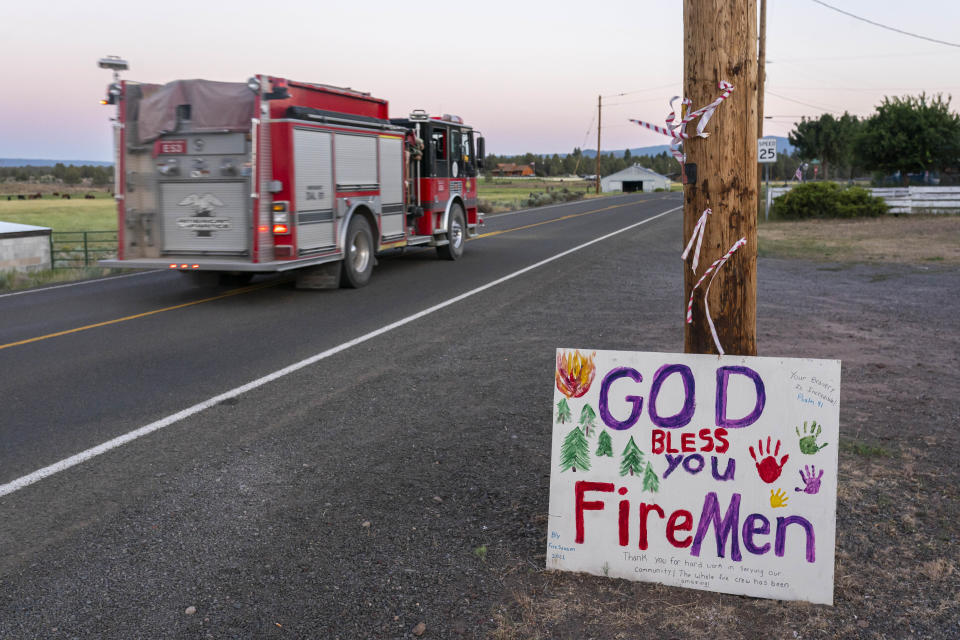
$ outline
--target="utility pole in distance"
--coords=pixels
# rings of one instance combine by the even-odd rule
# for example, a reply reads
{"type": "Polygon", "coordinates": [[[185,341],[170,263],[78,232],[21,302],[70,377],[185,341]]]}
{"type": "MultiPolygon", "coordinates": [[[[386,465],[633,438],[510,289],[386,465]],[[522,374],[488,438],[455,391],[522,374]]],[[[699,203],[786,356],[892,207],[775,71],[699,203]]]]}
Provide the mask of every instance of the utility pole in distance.
{"type": "Polygon", "coordinates": [[[598,124],[597,147],[595,173],[595,180],[596,194],[600,194],[600,159],[601,137],[601,122],[602,108],[601,104],[602,97],[598,95],[598,111],[597,122],[598,124]]]}
{"type": "MultiPolygon", "coordinates": [[[[726,254],[742,236],[747,240],[718,271],[710,289],[709,305],[720,343],[726,353],[738,355],[756,355],[756,269],[758,196],[757,187],[757,21],[756,0],[684,0],[684,94],[692,100],[692,108],[699,108],[719,97],[718,81],[726,81],[734,85],[734,91],[716,110],[706,129],[711,135],[707,138],[693,137],[684,143],[688,177],[692,172],[689,165],[695,165],[696,178],[684,187],[683,245],[692,235],[697,221],[707,207],[714,212],[707,219],[697,274],[690,272],[690,256],[684,264],[684,311],[694,285],[712,263],[726,254]]],[[[695,292],[691,324],[685,324],[685,352],[690,353],[717,353],[709,327],[703,302],[706,280],[695,292]]],[[[687,125],[688,133],[695,132],[696,123],[687,125]]]]}
{"type": "MultiPolygon", "coordinates": [[[[767,4],[766,0],[759,0],[760,4],[759,44],[758,48],[757,81],[757,138],[763,138],[764,118],[765,83],[766,45],[766,8],[767,4]]],[[[761,176],[761,169],[758,165],[758,184],[760,184],[761,176]]],[[[764,169],[770,169],[764,165],[764,169]]]]}

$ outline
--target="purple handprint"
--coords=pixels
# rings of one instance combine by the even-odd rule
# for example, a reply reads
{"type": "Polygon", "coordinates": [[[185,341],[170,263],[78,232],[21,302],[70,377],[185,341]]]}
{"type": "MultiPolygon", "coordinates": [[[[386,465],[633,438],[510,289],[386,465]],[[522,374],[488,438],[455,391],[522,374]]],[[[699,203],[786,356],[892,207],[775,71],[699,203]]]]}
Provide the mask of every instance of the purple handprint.
{"type": "Polygon", "coordinates": [[[821,482],[824,472],[822,468],[817,475],[815,466],[805,465],[805,470],[799,470],[801,480],[805,483],[805,487],[801,488],[797,487],[795,491],[799,492],[801,491],[808,494],[817,494],[819,491],[821,482]]]}

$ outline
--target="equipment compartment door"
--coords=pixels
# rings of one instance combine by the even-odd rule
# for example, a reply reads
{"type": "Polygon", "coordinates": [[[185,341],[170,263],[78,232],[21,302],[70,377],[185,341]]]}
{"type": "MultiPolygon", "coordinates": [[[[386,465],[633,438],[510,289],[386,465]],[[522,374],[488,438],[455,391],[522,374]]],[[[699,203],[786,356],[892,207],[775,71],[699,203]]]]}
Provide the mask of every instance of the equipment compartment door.
{"type": "Polygon", "coordinates": [[[379,170],[380,176],[381,208],[381,233],[384,239],[393,238],[405,235],[403,203],[403,142],[401,138],[382,136],[380,140],[380,163],[379,170]]]}
{"type": "Polygon", "coordinates": [[[300,255],[335,246],[335,221],[333,205],[334,200],[331,155],[331,133],[307,129],[295,129],[293,133],[295,165],[295,179],[297,222],[297,238],[300,255]]]}
{"type": "Polygon", "coordinates": [[[165,253],[190,253],[244,255],[248,253],[249,241],[249,187],[245,180],[226,182],[167,182],[160,185],[161,224],[163,236],[162,246],[165,253]]]}

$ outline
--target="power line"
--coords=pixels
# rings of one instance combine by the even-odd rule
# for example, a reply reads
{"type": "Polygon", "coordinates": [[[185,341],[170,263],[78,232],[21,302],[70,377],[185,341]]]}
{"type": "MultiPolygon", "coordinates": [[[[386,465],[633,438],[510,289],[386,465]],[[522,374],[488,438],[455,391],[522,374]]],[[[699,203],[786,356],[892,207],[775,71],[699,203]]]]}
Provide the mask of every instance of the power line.
{"type": "Polygon", "coordinates": [[[637,90],[602,96],[602,98],[608,98],[625,96],[637,93],[660,90],[665,89],[677,87],[680,83],[674,82],[669,84],[637,90]]]}
{"type": "Polygon", "coordinates": [[[913,37],[949,46],[960,48],[960,44],[953,43],[932,38],[916,34],[878,23],[830,5],[820,0],[811,0],[814,2],[823,6],[861,21],[892,31],[913,37]]]}
{"type": "Polygon", "coordinates": [[[813,108],[822,110],[826,112],[837,113],[841,112],[839,110],[816,105],[804,102],[787,97],[768,90],[765,92],[778,98],[813,108]]]}
{"type": "Polygon", "coordinates": [[[871,93],[893,91],[953,91],[960,90],[960,87],[885,87],[865,88],[843,87],[813,86],[809,87],[787,86],[777,86],[781,89],[800,91],[810,90],[859,92],[866,93],[871,93]]]}
{"type": "MultiPolygon", "coordinates": [[[[941,56],[945,54],[941,51],[936,52],[914,53],[867,54],[863,55],[839,56],[808,56],[793,58],[777,58],[775,63],[790,63],[816,61],[851,60],[866,59],[872,60],[879,58],[895,58],[941,56]]],[[[774,63],[774,60],[768,60],[768,63],[774,63]]]]}
{"type": "Polygon", "coordinates": [[[606,107],[619,106],[637,104],[654,102],[655,101],[662,101],[666,104],[668,103],[661,97],[654,97],[645,99],[616,103],[606,103],[602,106],[606,107]]]}

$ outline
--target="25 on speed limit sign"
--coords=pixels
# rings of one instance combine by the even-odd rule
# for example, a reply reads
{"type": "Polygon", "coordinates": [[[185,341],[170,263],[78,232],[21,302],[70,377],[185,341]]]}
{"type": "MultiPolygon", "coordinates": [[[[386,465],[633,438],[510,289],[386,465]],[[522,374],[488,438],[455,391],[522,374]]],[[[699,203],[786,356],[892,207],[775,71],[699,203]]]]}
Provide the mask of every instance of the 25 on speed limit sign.
{"type": "Polygon", "coordinates": [[[771,137],[772,138],[758,138],[758,163],[772,163],[776,162],[777,153],[776,144],[776,139],[771,137]]]}

